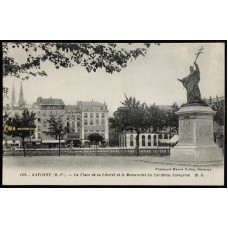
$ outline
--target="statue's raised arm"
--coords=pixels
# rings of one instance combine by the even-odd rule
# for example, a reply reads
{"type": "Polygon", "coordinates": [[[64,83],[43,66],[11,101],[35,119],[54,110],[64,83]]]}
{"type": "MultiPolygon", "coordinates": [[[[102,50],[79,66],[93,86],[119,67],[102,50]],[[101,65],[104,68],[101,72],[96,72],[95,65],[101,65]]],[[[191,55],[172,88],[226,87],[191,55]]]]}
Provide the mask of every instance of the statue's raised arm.
{"type": "Polygon", "coordinates": [[[194,62],[194,66],[195,64],[196,71],[199,71],[199,67],[197,63],[196,62],[195,60],[194,62]]]}

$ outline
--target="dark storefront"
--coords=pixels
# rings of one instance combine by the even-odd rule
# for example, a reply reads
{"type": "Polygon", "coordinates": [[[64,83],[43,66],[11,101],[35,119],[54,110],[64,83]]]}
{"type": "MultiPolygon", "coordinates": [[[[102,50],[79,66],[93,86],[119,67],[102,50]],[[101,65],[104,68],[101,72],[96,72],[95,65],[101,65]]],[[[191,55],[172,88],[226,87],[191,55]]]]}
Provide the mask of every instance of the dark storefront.
{"type": "Polygon", "coordinates": [[[69,144],[73,144],[73,147],[80,147],[81,145],[81,141],[80,134],[78,133],[68,133],[67,136],[66,141],[67,145],[69,144]]]}

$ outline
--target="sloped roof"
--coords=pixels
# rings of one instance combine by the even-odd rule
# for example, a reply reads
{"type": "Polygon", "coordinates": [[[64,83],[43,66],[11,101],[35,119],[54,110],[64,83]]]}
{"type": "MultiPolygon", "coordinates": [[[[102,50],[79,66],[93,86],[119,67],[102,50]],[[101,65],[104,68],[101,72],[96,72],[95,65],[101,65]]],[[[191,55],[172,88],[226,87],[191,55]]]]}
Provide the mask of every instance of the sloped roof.
{"type": "Polygon", "coordinates": [[[80,110],[78,106],[76,105],[66,105],[65,108],[65,110],[80,110]]]}
{"type": "Polygon", "coordinates": [[[106,105],[99,102],[93,101],[80,101],[79,104],[85,107],[85,106],[88,107],[88,106],[91,107],[100,107],[103,106],[101,107],[105,106],[106,106],[106,105]]]}
{"type": "Polygon", "coordinates": [[[39,104],[42,105],[65,105],[62,99],[57,99],[49,98],[45,99],[47,98],[42,98],[39,100],[39,104]]]}

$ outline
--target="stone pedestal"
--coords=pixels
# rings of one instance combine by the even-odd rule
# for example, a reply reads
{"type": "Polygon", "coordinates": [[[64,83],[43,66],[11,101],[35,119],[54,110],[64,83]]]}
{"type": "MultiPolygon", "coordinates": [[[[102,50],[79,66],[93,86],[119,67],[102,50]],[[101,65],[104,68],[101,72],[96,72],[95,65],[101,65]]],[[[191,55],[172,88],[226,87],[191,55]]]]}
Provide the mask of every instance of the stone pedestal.
{"type": "Polygon", "coordinates": [[[223,158],[222,154],[222,150],[214,143],[213,134],[213,117],[215,113],[210,107],[204,106],[185,106],[180,109],[176,114],[178,115],[179,119],[179,138],[178,143],[175,147],[171,149],[171,159],[178,161],[191,161],[189,162],[196,161],[221,161],[223,158]]]}

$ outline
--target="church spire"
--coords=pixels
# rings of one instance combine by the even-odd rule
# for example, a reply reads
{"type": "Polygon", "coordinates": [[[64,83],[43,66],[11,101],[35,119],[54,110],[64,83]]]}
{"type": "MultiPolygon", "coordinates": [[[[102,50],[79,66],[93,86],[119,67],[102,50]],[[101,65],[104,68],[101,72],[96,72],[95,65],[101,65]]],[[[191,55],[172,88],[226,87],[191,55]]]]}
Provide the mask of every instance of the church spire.
{"type": "Polygon", "coordinates": [[[12,96],[11,105],[12,107],[15,106],[16,99],[15,98],[15,93],[14,82],[13,84],[12,92],[12,96]]]}
{"type": "Polygon", "coordinates": [[[23,91],[22,80],[21,82],[20,91],[18,104],[20,105],[18,106],[23,106],[25,104],[24,99],[23,91]]]}

